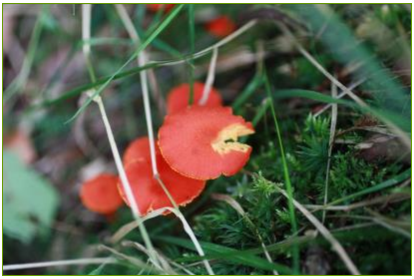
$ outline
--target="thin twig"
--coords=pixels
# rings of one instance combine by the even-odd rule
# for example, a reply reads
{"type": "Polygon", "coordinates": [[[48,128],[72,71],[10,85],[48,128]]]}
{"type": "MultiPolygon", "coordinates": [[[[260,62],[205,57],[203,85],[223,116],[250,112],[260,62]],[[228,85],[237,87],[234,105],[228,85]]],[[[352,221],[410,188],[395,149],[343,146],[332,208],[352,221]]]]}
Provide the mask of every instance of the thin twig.
{"type": "Polygon", "coordinates": [[[111,257],[108,257],[104,258],[87,258],[68,260],[49,261],[45,262],[28,263],[22,264],[16,264],[4,265],[3,267],[3,271],[5,271],[27,269],[41,268],[57,266],[79,265],[100,264],[112,264],[117,262],[117,260],[111,257]]]}

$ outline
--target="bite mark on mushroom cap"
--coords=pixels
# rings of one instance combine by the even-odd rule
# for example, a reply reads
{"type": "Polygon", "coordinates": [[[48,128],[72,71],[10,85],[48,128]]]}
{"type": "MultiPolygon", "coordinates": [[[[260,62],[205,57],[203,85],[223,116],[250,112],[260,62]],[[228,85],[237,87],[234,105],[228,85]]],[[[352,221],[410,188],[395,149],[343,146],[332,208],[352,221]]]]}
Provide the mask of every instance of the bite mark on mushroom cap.
{"type": "Polygon", "coordinates": [[[235,124],[227,127],[220,131],[216,139],[211,143],[213,150],[221,155],[229,153],[233,151],[243,152],[244,153],[248,152],[250,146],[239,142],[237,142],[238,138],[242,136],[246,136],[254,133],[254,130],[251,129],[242,124],[235,124]]]}
{"type": "Polygon", "coordinates": [[[250,156],[251,151],[251,147],[245,144],[236,142],[239,137],[245,135],[253,134],[254,130],[252,124],[245,121],[242,117],[233,115],[230,107],[205,107],[193,106],[179,113],[167,116],[162,126],[159,131],[159,140],[158,142],[162,155],[171,168],[183,175],[191,178],[203,180],[215,179],[221,175],[230,176],[236,174],[247,162],[250,156]],[[234,142],[227,142],[232,139],[234,142]]]}

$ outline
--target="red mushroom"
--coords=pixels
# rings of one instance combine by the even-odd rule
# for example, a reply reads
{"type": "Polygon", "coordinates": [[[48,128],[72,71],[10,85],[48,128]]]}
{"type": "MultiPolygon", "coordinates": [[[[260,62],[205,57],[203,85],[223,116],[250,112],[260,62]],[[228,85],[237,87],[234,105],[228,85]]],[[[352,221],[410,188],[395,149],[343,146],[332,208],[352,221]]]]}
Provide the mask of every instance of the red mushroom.
{"type": "MultiPolygon", "coordinates": [[[[157,181],[153,176],[152,170],[149,156],[144,160],[135,160],[126,165],[125,169],[128,180],[135,198],[139,207],[141,214],[145,215],[152,211],[165,207],[173,207],[167,195],[157,181]]],[[[157,146],[157,165],[160,177],[174,200],[178,206],[183,206],[189,203],[198,196],[203,190],[205,186],[205,181],[197,180],[186,177],[174,171],[165,161],[161,155],[157,146]]],[[[119,180],[118,186],[121,196],[128,205],[126,194],[119,180]]],[[[148,138],[141,138],[141,143],[146,142],[149,149],[148,138]]]]}
{"type": "Polygon", "coordinates": [[[173,9],[173,6],[174,8],[175,4],[146,4],[147,9],[152,12],[157,12],[163,8],[166,13],[173,9]]]}
{"type": "Polygon", "coordinates": [[[114,175],[110,174],[100,174],[94,178],[85,182],[82,186],[80,193],[80,198],[84,206],[90,210],[94,212],[99,213],[105,215],[110,215],[115,212],[118,208],[122,206],[123,201],[117,189],[118,177],[114,175]]]}
{"type": "Polygon", "coordinates": [[[123,162],[124,166],[128,165],[133,162],[138,160],[143,161],[144,161],[150,160],[150,150],[149,141],[148,137],[142,137],[137,139],[130,143],[125,152],[123,158],[123,162]]]}
{"type": "Polygon", "coordinates": [[[206,30],[212,35],[216,37],[221,38],[225,37],[229,35],[236,30],[236,26],[235,24],[229,17],[225,16],[221,16],[219,17],[214,19],[209,22],[205,25],[206,30]]]}
{"type": "Polygon", "coordinates": [[[183,175],[189,177],[202,180],[215,179],[221,175],[230,176],[236,174],[246,163],[250,157],[251,147],[245,144],[237,142],[238,137],[254,134],[254,130],[251,123],[245,121],[242,117],[233,115],[231,108],[225,107],[200,107],[194,106],[176,114],[166,116],[164,123],[159,131],[159,140],[158,142],[162,155],[171,168],[183,175]]]}
{"type": "MultiPolygon", "coordinates": [[[[190,84],[181,84],[171,90],[168,96],[167,103],[167,110],[168,114],[175,113],[181,111],[187,107],[188,107],[188,103],[190,94],[190,84]]],[[[210,107],[222,106],[222,99],[219,92],[212,87],[207,100],[203,106],[210,107]]],[[[205,85],[199,82],[195,82],[193,86],[193,91],[194,93],[193,98],[193,102],[195,105],[199,105],[199,102],[202,98],[205,85]]]]}

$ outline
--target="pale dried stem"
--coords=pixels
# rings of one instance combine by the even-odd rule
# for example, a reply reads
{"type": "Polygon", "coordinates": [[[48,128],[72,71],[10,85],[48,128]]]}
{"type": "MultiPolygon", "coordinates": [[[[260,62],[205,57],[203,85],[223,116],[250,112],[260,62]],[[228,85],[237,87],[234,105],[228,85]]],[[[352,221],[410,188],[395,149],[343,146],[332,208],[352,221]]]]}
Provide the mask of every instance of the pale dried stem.
{"type": "MultiPolygon", "coordinates": [[[[325,182],[324,201],[324,205],[326,205],[328,200],[330,170],[332,158],[332,153],[335,137],[336,131],[336,127],[338,112],[338,108],[337,104],[333,104],[332,107],[331,120],[330,133],[328,151],[328,157],[326,171],[325,182]]],[[[337,98],[337,87],[332,82],[331,86],[332,86],[331,90],[332,96],[333,98],[337,98]]],[[[322,223],[324,223],[326,215],[326,211],[323,211],[322,218],[322,223]]]]}
{"type": "Polygon", "coordinates": [[[359,208],[377,204],[386,203],[384,204],[399,202],[404,200],[411,199],[411,194],[396,193],[384,197],[380,197],[369,200],[351,204],[349,205],[337,205],[339,206],[331,205],[303,205],[307,208],[312,210],[312,212],[319,211],[319,210],[334,211],[350,211],[359,208]]]}
{"type": "MultiPolygon", "coordinates": [[[[145,244],[147,248],[150,252],[152,261],[154,262],[158,262],[157,256],[150,239],[146,229],[141,219],[138,205],[126,175],[119,152],[117,147],[109,121],[104,106],[102,99],[99,95],[92,100],[98,104],[98,105],[108,138],[115,162],[126,197],[131,207],[133,215],[136,220],[138,225],[145,244]]],[[[83,4],[82,7],[82,33],[84,41],[89,41],[90,37],[90,30],[91,12],[92,6],[89,4],[83,4]]],[[[89,61],[90,47],[89,42],[83,49],[86,60],[89,61]]],[[[93,91],[89,91],[86,93],[90,96],[93,96],[93,91]]]]}
{"type": "Polygon", "coordinates": [[[87,258],[68,260],[49,261],[45,262],[30,263],[20,264],[16,264],[4,265],[3,267],[3,271],[19,270],[26,269],[42,268],[60,266],[79,265],[102,264],[112,264],[117,262],[116,259],[109,257],[105,258],[87,258]]]}
{"type": "MultiPolygon", "coordinates": [[[[156,161],[155,142],[149,98],[146,70],[140,71],[140,75],[144,104],[145,115],[147,124],[148,136],[150,144],[151,163],[152,167],[153,175],[168,197],[174,208],[172,212],[180,219],[187,234],[188,234],[200,256],[204,256],[205,254],[194,233],[184,216],[180,211],[175,201],[169,192],[159,175],[156,161]]],[[[118,4],[116,7],[119,14],[131,38],[138,44],[140,44],[140,40],[131,20],[123,5],[118,4]]],[[[145,53],[141,52],[138,58],[138,65],[141,67],[145,66],[146,62],[145,53]]],[[[214,273],[208,261],[204,260],[204,264],[209,274],[214,276],[214,273]]]]}
{"type": "Polygon", "coordinates": [[[199,105],[203,106],[207,103],[212,87],[214,83],[216,64],[217,62],[218,53],[218,49],[214,48],[211,60],[207,77],[203,91],[202,97],[199,101],[199,105]]]}

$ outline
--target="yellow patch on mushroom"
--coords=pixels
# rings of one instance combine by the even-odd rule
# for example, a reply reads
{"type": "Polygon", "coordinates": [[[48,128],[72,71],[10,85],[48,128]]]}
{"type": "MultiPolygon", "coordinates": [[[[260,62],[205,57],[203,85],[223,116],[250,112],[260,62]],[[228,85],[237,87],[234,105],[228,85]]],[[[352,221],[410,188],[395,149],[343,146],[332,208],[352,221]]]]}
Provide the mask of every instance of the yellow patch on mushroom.
{"type": "Polygon", "coordinates": [[[233,151],[242,152],[244,153],[248,151],[250,147],[249,145],[237,142],[238,138],[242,136],[246,136],[254,133],[254,130],[250,129],[244,125],[239,123],[232,125],[226,127],[220,131],[217,137],[211,144],[214,151],[221,155],[229,153],[233,151]]]}

